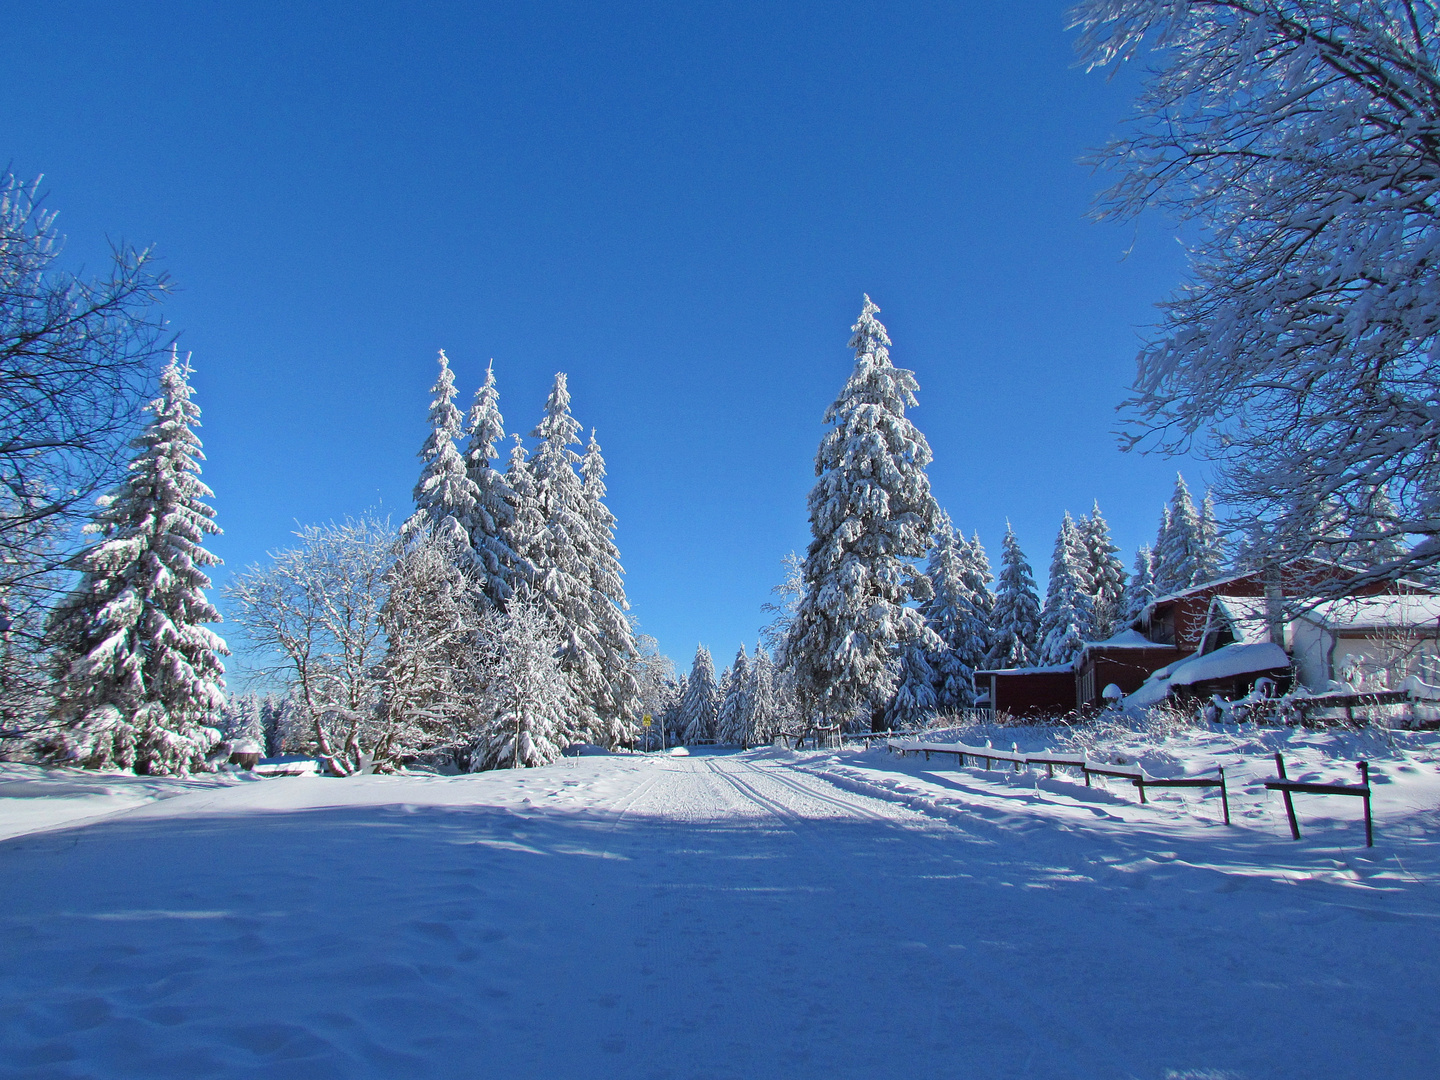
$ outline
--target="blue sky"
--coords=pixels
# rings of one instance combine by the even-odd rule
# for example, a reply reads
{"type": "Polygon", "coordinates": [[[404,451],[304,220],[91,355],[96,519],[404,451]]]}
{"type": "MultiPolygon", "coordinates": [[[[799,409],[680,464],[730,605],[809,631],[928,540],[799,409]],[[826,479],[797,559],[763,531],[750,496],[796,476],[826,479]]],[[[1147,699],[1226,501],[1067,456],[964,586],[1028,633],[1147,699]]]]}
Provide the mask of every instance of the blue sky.
{"type": "Polygon", "coordinates": [[[996,562],[1007,516],[1042,578],[1061,515],[1100,503],[1128,559],[1153,533],[1178,463],[1118,452],[1112,430],[1144,326],[1181,279],[1184,257],[1165,221],[1095,225],[1085,214],[1101,180],[1076,161],[1117,128],[1135,87],[1074,70],[1062,3],[530,3],[230,5],[46,3],[7,13],[7,76],[0,88],[0,153],[22,177],[42,173],[73,263],[100,264],[106,236],[156,245],[181,288],[167,309],[197,367],[196,386],[226,574],[287,543],[293,527],[378,507],[400,519],[409,509],[437,348],[448,351],[466,404],[493,356],[508,428],[529,434],[555,371],[568,371],[576,418],[599,431],[633,611],[682,667],[701,640],[725,663],[741,640],[753,641],[783,554],[808,542],[805,506],[824,410],[849,375],[848,330],[867,291],[881,307],[897,363],[918,373],[921,406],[911,414],[934,447],[933,490],[960,527],[978,532],[996,562]]]}

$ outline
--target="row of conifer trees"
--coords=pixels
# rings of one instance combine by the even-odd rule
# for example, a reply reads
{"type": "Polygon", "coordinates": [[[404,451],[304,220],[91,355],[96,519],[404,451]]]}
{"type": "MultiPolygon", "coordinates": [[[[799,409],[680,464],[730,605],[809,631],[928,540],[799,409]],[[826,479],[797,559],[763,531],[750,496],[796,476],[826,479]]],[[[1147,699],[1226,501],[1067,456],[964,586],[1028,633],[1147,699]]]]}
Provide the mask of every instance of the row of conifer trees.
{"type": "MultiPolygon", "coordinates": [[[[473,768],[545,763],[573,740],[616,745],[635,742],[643,706],[640,690],[654,657],[641,657],[626,602],[612,516],[605,504],[605,464],[593,431],[582,453],[564,374],[556,375],[530,454],[517,434],[500,462],[506,438],[492,369],[465,417],[455,405],[454,378],[441,352],[414,510],[393,542],[380,530],[386,562],[372,606],[386,651],[364,701],[323,689],[341,684],[333,671],[298,669],[304,689],[286,708],[309,716],[287,725],[291,747],[318,753],[341,771],[366,761],[384,765],[407,757],[446,752],[473,768]],[[332,737],[339,716],[353,721],[348,747],[332,737]]],[[[199,409],[192,400],[189,361],[171,355],[124,484],[102,501],[89,531],[97,537],[72,562],[78,580],[50,617],[52,702],[34,745],[46,760],[149,773],[181,773],[205,768],[225,728],[255,726],[243,701],[227,711],[223,661],[229,647],[210,627],[221,617],[205,595],[217,557],[203,546],[219,530],[200,471],[199,409]]],[[[281,626],[285,596],[275,589],[248,606],[252,622],[281,626]]]]}

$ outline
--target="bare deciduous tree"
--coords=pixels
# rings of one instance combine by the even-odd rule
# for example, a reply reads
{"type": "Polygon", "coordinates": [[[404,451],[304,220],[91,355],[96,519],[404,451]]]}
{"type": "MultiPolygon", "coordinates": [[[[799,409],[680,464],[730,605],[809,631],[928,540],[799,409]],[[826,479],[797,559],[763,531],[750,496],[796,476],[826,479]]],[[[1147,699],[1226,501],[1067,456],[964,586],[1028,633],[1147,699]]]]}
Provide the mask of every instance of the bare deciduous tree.
{"type": "Polygon", "coordinates": [[[313,735],[315,753],[343,775],[359,769],[374,751],[382,734],[379,716],[384,640],[382,616],[397,550],[397,534],[388,521],[366,516],[336,524],[305,526],[298,531],[300,546],[271,554],[269,565],[252,565],[223,590],[231,606],[231,619],[248,643],[271,660],[271,670],[291,685],[294,700],[306,713],[313,735]]]}
{"type": "Polygon", "coordinates": [[[1419,534],[1422,542],[1371,571],[1379,579],[1440,564],[1440,305],[1440,7],[1434,0],[1083,0],[1072,15],[1083,63],[1110,68],[1147,50],[1154,61],[1130,126],[1097,159],[1120,175],[1102,202],[1101,214],[1126,217],[1157,207],[1193,227],[1192,281],[1162,305],[1163,322],[1141,353],[1129,412],[1131,445],[1208,452],[1219,464],[1220,492],[1240,519],[1259,524],[1262,544],[1279,553],[1299,554],[1323,544],[1382,545],[1419,534]]]}
{"type": "Polygon", "coordinates": [[[166,274],[156,272],[154,252],[114,244],[109,273],[90,280],[57,268],[62,246],[53,211],[44,210],[36,182],[27,186],[7,171],[0,174],[0,629],[0,739],[28,734],[45,698],[43,667],[45,613],[65,586],[61,569],[75,548],[74,529],[92,508],[96,494],[115,486],[124,476],[128,438],[138,430],[158,362],[172,338],[157,308],[170,286],[166,274]]]}

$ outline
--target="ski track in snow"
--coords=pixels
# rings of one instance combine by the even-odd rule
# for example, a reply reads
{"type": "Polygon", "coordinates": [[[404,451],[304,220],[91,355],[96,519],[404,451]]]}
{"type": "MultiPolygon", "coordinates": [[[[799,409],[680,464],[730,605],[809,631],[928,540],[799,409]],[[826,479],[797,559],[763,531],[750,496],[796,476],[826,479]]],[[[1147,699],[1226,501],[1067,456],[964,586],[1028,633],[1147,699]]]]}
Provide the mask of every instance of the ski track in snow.
{"type": "Polygon", "coordinates": [[[1378,844],[1367,852],[1346,809],[1308,805],[1305,842],[1281,838],[1269,803],[1236,787],[1236,829],[1220,826],[1216,801],[1178,793],[1139,808],[1130,792],[863,753],[762,752],[570,759],[544,769],[451,777],[173,781],[26,772],[0,776],[0,975],[0,1078],[141,1077],[1088,1077],[1103,1078],[1430,1077],[1440,1044],[1440,868],[1434,786],[1377,788],[1378,844]]]}

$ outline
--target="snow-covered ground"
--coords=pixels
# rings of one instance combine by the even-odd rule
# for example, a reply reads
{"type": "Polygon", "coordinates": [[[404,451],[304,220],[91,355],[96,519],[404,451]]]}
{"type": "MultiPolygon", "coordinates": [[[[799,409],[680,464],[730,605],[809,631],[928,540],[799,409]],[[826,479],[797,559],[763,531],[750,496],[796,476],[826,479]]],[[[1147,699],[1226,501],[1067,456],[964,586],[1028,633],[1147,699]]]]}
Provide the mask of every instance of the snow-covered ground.
{"type": "MultiPolygon", "coordinates": [[[[864,751],[579,758],[541,769],[468,776],[159,780],[0,767],[0,1062],[0,1077],[1081,1077],[1148,1078],[1433,1076],[1440,1044],[1440,778],[1435,739],[1208,732],[1173,735],[1156,749],[1112,731],[1091,752],[1139,756],[1151,772],[1204,771],[1218,759],[1234,777],[1235,828],[1221,826],[1217,799],[1194,791],[1160,793],[1142,808],[1128,783],[1106,787],[864,751]],[[1306,839],[1291,842],[1279,801],[1257,785],[1280,742],[1294,774],[1351,779],[1354,752],[1372,757],[1378,845],[1365,850],[1357,799],[1297,797],[1306,839]]],[[[1006,730],[1007,737],[1043,744],[1053,733],[1006,730]]]]}

